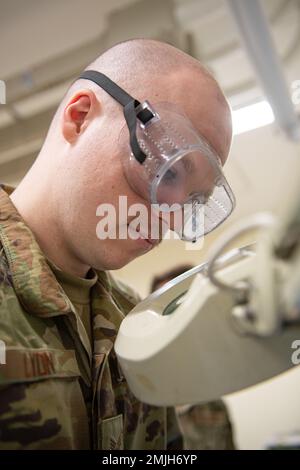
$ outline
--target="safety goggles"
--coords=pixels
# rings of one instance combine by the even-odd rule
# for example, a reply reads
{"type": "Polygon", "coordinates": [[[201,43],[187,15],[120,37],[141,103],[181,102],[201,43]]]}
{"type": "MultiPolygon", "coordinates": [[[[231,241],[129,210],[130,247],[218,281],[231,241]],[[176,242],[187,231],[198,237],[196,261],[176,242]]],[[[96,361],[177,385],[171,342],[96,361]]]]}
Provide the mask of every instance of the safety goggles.
{"type": "MultiPolygon", "coordinates": [[[[187,117],[171,103],[157,103],[151,104],[147,101],[140,103],[106,76],[100,72],[89,70],[82,73],[79,78],[93,81],[103,89],[122,105],[126,124],[124,130],[129,138],[128,152],[124,152],[122,159],[124,172],[129,184],[135,192],[145,199],[151,202],[156,210],[162,213],[174,212],[176,222],[172,229],[176,231],[183,240],[194,241],[213,230],[228,218],[235,206],[235,199],[232,191],[222,171],[220,159],[207,141],[195,129],[187,117]]],[[[121,132],[120,139],[125,134],[121,132]]]]}

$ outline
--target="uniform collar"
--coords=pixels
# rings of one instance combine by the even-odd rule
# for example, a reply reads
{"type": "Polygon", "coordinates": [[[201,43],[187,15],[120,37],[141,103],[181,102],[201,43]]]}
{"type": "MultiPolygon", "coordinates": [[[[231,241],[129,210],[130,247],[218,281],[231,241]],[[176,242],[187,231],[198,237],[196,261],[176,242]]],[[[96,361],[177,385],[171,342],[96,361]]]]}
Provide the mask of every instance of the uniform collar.
{"type": "MultiPolygon", "coordinates": [[[[20,215],[9,196],[15,190],[11,186],[0,184],[0,251],[2,243],[8,264],[8,277],[10,278],[19,301],[27,312],[44,318],[67,314],[78,332],[80,338],[91,360],[92,354],[89,340],[82,323],[74,307],[57,280],[44,254],[41,250],[32,232],[20,215]]],[[[109,272],[94,269],[99,280],[91,290],[91,312],[94,323],[94,352],[98,354],[107,354],[112,348],[120,324],[124,317],[122,307],[115,301],[113,293],[113,279],[109,272]]],[[[128,303],[131,308],[135,305],[128,303]]]]}

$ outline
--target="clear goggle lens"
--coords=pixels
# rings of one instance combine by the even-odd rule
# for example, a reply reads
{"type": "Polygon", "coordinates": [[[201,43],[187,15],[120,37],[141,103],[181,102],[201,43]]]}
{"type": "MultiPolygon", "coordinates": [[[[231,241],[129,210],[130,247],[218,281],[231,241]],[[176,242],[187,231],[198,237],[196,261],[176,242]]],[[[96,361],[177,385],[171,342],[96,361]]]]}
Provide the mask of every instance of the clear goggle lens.
{"type": "Polygon", "coordinates": [[[123,163],[125,174],[130,185],[139,195],[157,205],[162,212],[172,212],[177,213],[177,226],[173,229],[185,240],[194,240],[212,231],[228,217],[234,208],[235,202],[233,194],[224,176],[218,157],[206,141],[195,130],[190,122],[185,116],[174,111],[174,106],[164,103],[154,105],[155,113],[155,118],[145,125],[138,121],[136,132],[139,145],[146,156],[144,163],[139,163],[131,153],[129,158],[123,158],[123,163]]]}

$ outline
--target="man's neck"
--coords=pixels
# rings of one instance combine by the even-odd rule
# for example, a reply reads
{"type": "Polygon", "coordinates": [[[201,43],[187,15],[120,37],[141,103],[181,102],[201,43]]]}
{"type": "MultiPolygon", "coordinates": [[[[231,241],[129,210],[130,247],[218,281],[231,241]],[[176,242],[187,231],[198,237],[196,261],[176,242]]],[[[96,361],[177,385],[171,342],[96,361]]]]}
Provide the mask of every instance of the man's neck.
{"type": "Polygon", "coordinates": [[[10,197],[13,203],[24,220],[33,233],[42,251],[48,259],[64,272],[83,278],[85,278],[90,268],[90,267],[82,262],[70,249],[63,237],[62,232],[57,220],[56,214],[47,193],[44,188],[39,188],[35,185],[28,185],[28,182],[23,180],[10,197]],[[31,190],[35,187],[35,191],[31,190]]]}

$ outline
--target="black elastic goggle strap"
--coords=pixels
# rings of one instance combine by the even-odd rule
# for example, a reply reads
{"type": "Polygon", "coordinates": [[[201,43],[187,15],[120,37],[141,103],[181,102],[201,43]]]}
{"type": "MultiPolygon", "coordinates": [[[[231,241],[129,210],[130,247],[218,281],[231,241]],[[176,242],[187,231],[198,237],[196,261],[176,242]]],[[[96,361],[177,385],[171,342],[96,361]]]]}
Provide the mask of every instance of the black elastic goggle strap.
{"type": "MultiPolygon", "coordinates": [[[[140,148],[136,135],[136,125],[137,119],[136,108],[140,105],[139,101],[135,99],[105,75],[99,72],[93,70],[89,70],[83,72],[79,77],[79,79],[87,79],[92,81],[98,85],[123,106],[124,116],[128,127],[130,139],[130,146],[135,157],[141,164],[146,160],[146,156],[140,148]]],[[[148,122],[150,115],[143,112],[148,110],[143,110],[138,113],[138,118],[142,121],[148,122]]]]}

